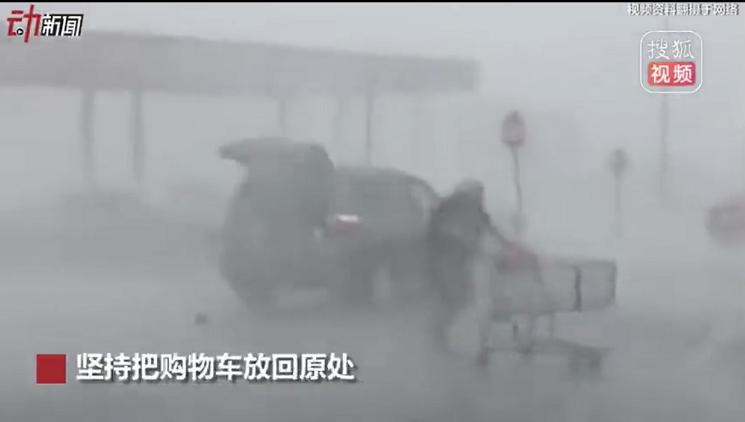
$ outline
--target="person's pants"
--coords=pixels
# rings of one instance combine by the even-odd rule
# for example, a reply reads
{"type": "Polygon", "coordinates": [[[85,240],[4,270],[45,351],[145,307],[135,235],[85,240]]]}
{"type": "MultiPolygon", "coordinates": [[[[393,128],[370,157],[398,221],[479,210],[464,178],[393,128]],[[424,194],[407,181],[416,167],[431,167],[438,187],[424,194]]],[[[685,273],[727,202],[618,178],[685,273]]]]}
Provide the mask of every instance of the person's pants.
{"type": "Polygon", "coordinates": [[[466,307],[468,303],[470,282],[468,272],[465,268],[459,269],[449,268],[449,270],[437,276],[437,296],[432,317],[433,335],[436,348],[442,351],[446,351],[448,347],[448,339],[449,329],[459,315],[466,307]]]}
{"type": "Polygon", "coordinates": [[[437,286],[438,294],[433,317],[433,335],[437,349],[441,351],[447,351],[450,328],[463,312],[468,310],[473,311],[474,323],[478,323],[478,336],[479,360],[485,360],[490,348],[490,337],[494,311],[492,284],[496,275],[491,259],[481,259],[476,255],[465,260],[462,266],[452,265],[440,272],[437,286]]]}

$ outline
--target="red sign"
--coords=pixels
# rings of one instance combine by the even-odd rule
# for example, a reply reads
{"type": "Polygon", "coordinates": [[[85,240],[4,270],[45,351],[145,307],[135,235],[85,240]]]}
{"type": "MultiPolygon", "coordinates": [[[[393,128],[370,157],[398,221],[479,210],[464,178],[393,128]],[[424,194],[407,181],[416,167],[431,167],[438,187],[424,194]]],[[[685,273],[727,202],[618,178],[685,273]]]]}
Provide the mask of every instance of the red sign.
{"type": "Polygon", "coordinates": [[[526,135],[525,130],[525,123],[523,118],[519,111],[514,111],[505,116],[502,125],[502,142],[511,147],[518,147],[524,144],[526,135]]]}
{"type": "Polygon", "coordinates": [[[696,81],[696,67],[694,62],[649,62],[647,71],[648,79],[648,84],[652,86],[687,86],[694,85],[696,81]]]}
{"type": "Polygon", "coordinates": [[[628,167],[629,163],[629,157],[626,151],[622,149],[617,149],[610,153],[610,159],[609,164],[611,169],[615,174],[620,175],[625,172],[628,167]]]}
{"type": "Polygon", "coordinates": [[[8,28],[6,36],[11,37],[23,37],[25,43],[28,43],[31,36],[54,37],[79,37],[82,33],[83,14],[43,14],[35,11],[35,7],[32,3],[27,11],[21,10],[12,10],[9,17],[6,18],[8,28]]]}

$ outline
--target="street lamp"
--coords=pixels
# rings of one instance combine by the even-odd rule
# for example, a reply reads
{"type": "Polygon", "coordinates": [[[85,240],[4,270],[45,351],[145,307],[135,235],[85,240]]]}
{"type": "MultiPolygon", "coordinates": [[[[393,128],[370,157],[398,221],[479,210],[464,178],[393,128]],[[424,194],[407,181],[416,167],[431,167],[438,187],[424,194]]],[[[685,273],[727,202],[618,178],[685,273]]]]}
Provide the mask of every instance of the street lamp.
{"type": "Polygon", "coordinates": [[[622,213],[623,209],[622,198],[622,185],[623,177],[626,173],[629,167],[630,159],[628,154],[624,148],[617,148],[610,152],[608,160],[608,165],[614,177],[614,204],[616,231],[617,235],[622,235],[623,223],[622,213]]]}
{"type": "Polygon", "coordinates": [[[526,132],[525,121],[522,115],[519,111],[515,110],[506,115],[503,120],[502,125],[501,141],[510,151],[513,163],[513,183],[515,188],[518,211],[513,222],[516,230],[518,234],[522,233],[526,224],[524,213],[523,197],[523,193],[521,184],[520,157],[519,153],[526,141],[526,132]]]}

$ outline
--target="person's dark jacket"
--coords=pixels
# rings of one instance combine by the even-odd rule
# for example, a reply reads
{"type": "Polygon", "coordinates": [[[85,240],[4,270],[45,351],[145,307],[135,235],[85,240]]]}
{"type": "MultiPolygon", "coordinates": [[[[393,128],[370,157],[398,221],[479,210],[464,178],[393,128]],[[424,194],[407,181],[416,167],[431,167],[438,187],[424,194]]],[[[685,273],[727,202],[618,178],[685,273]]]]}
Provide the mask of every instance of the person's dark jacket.
{"type": "Polygon", "coordinates": [[[468,250],[477,247],[480,236],[492,227],[491,219],[481,203],[470,196],[466,193],[456,192],[443,200],[433,212],[429,223],[428,232],[429,240],[439,243],[456,244],[468,250]]]}
{"type": "Polygon", "coordinates": [[[462,192],[457,192],[445,198],[433,212],[429,224],[426,238],[429,276],[433,283],[433,287],[441,294],[455,299],[461,297],[465,291],[463,287],[467,284],[468,270],[468,261],[472,253],[479,247],[480,237],[484,232],[492,227],[490,218],[483,208],[482,204],[466,193],[462,192]]]}

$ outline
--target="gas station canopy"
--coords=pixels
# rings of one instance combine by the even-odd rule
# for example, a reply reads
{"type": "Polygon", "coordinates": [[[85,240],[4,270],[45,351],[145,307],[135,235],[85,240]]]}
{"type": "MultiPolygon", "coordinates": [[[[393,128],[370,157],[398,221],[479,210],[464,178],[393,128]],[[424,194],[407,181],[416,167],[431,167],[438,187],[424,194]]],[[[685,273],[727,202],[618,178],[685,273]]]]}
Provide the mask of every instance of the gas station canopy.
{"type": "Polygon", "coordinates": [[[26,43],[19,37],[4,37],[0,44],[0,86],[34,86],[75,89],[82,93],[80,118],[83,179],[88,186],[95,185],[96,175],[93,111],[96,94],[101,91],[129,91],[132,95],[131,132],[133,176],[139,185],[143,184],[146,158],[146,139],[143,122],[143,96],[147,93],[157,92],[175,95],[224,95],[263,96],[278,102],[278,126],[284,135],[287,130],[287,104],[299,95],[318,95],[337,98],[340,104],[352,96],[366,97],[365,155],[368,163],[372,163],[372,119],[375,97],[389,93],[416,94],[476,91],[478,65],[470,60],[438,59],[359,53],[248,42],[209,41],[195,38],[110,32],[85,31],[81,37],[68,39],[37,37],[26,43]]]}
{"type": "Polygon", "coordinates": [[[0,55],[4,64],[0,67],[0,86],[47,86],[99,90],[122,90],[187,94],[221,95],[225,94],[287,96],[298,94],[318,94],[332,96],[366,95],[371,90],[381,93],[426,93],[476,90],[478,65],[472,60],[426,58],[350,52],[249,42],[210,41],[187,37],[87,31],[80,38],[70,39],[32,38],[28,44],[19,39],[6,37],[0,44],[0,55]]]}

